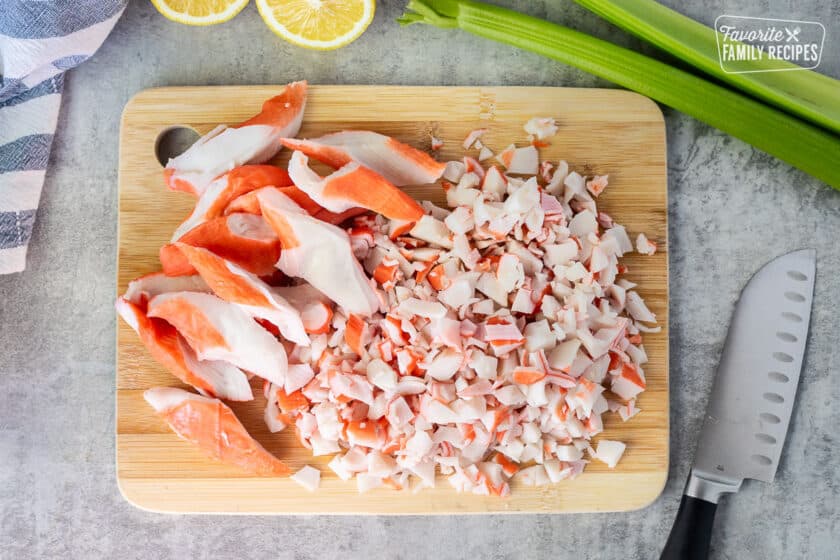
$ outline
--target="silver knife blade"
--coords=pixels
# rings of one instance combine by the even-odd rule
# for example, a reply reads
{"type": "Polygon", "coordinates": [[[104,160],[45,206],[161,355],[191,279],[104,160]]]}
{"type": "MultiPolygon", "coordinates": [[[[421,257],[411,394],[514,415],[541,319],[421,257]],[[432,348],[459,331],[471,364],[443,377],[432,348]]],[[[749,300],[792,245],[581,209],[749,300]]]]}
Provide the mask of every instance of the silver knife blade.
{"type": "Polygon", "coordinates": [[[697,478],[730,487],[729,491],[736,491],[745,477],[772,483],[787,433],[806,345],[813,295],[815,272],[815,250],[809,249],[792,252],[772,260],[755,273],[742,291],[734,312],[712,390],[692,472],[697,478]]]}

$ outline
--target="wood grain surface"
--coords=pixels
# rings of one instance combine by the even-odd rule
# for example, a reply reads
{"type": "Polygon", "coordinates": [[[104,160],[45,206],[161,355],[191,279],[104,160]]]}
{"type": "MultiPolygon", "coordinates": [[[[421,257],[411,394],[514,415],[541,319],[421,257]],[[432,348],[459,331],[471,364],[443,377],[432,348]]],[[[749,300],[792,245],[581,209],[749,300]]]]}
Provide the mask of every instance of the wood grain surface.
{"type": "MultiPolygon", "coordinates": [[[[260,382],[254,381],[256,400],[232,406],[250,433],[295,470],[307,464],[322,468],[322,485],[312,494],[288,479],[256,478],[209,459],[173,434],[141,397],[146,388],[161,385],[179,386],[179,381],[153,361],[131,328],[117,320],[116,424],[117,480],[125,498],[140,508],[168,512],[396,514],[619,511],[643,507],[659,495],[667,478],[669,429],[667,211],[665,128],[661,112],[652,101],[636,94],[617,90],[557,88],[487,87],[312,86],[300,137],[311,137],[344,129],[368,129],[393,136],[420,149],[429,149],[430,133],[446,142],[438,156],[444,160],[463,156],[462,141],[469,131],[482,126],[489,129],[483,140],[496,153],[512,142],[525,145],[524,121],[534,116],[556,116],[561,128],[549,147],[541,149],[541,159],[564,159],[581,174],[609,174],[609,186],[597,204],[633,235],[644,232],[660,246],[655,256],[628,255],[623,261],[629,268],[627,278],[640,284],[639,291],[659,319],[663,331],[643,339],[651,361],[645,366],[648,388],[637,401],[642,413],[624,424],[615,414],[606,413],[603,437],[627,442],[627,452],[614,470],[595,460],[578,479],[536,488],[514,484],[509,498],[486,497],[456,493],[442,477],[435,488],[415,493],[381,489],[358,495],[354,481],[342,482],[326,466],[329,458],[315,458],[297,442],[292,430],[271,435],[262,421],[264,403],[260,382]]],[[[123,114],[120,137],[118,291],[123,294],[130,279],[159,269],[158,250],[193,207],[193,197],[164,190],[161,168],[155,157],[156,138],[166,129],[183,124],[203,134],[219,123],[236,123],[256,113],[264,100],[280,91],[278,86],[160,88],[141,92],[128,103],[123,114]]],[[[443,195],[437,186],[407,188],[413,196],[443,202],[443,195]]],[[[276,160],[284,163],[289,155],[284,150],[276,160]]]]}

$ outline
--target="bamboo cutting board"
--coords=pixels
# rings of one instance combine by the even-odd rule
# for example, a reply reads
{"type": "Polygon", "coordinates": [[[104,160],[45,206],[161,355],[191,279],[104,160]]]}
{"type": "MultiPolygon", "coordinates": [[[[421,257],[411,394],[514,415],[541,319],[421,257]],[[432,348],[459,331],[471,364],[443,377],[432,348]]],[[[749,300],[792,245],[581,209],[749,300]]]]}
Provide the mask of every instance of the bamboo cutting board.
{"type": "MultiPolygon", "coordinates": [[[[144,401],[141,393],[148,387],[180,383],[151,359],[133,331],[118,319],[117,348],[117,476],[120,489],[127,500],[141,508],[162,512],[411,514],[499,512],[564,512],[628,510],[645,506],[659,495],[667,478],[669,433],[667,212],[665,129],[662,114],[653,102],[637,94],[616,90],[508,87],[312,86],[300,138],[346,129],[368,129],[393,136],[418,148],[429,149],[430,133],[446,142],[438,157],[446,161],[463,155],[461,143],[469,131],[482,126],[489,129],[482,140],[496,152],[513,142],[523,145],[527,140],[522,124],[533,116],[556,116],[561,130],[541,152],[541,159],[565,159],[582,174],[609,174],[610,185],[597,204],[626,227],[633,237],[643,231],[660,246],[655,256],[629,255],[624,261],[630,269],[626,277],[640,284],[639,291],[660,320],[662,333],[644,336],[650,362],[645,366],[648,388],[637,401],[643,412],[625,424],[615,414],[605,414],[605,437],[627,442],[627,451],[614,471],[595,460],[578,479],[536,488],[514,484],[509,498],[485,497],[457,493],[441,478],[436,488],[414,493],[380,489],[359,495],[354,482],[342,482],[325,466],[329,458],[314,458],[297,442],[292,429],[273,435],[264,427],[261,382],[254,381],[256,400],[231,406],[252,435],[295,470],[307,464],[322,468],[322,483],[319,492],[310,493],[288,479],[258,478],[210,460],[173,434],[144,401]]],[[[161,168],[155,157],[156,138],[172,125],[186,125],[203,134],[219,123],[237,123],[257,112],[263,101],[278,92],[278,86],[164,88],[143,91],[130,101],[123,112],[120,138],[118,292],[123,294],[130,279],[159,269],[158,250],[192,208],[192,196],[164,190],[161,168]]],[[[415,197],[443,201],[439,187],[410,188],[415,197]]],[[[286,151],[277,160],[285,163],[286,151]]]]}

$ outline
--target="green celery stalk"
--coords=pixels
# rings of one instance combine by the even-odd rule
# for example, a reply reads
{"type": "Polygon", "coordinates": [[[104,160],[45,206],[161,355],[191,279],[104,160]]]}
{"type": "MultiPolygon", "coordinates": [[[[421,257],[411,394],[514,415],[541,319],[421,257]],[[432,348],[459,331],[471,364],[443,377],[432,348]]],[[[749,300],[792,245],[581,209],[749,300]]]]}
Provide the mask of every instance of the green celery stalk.
{"type": "MultiPolygon", "coordinates": [[[[782,109],[840,134],[840,81],[809,70],[803,70],[790,62],[784,65],[790,71],[778,71],[746,73],[727,73],[722,70],[718,54],[716,31],[676,12],[652,0],[574,0],[580,5],[621,28],[647,41],[716,78],[782,109]]],[[[771,68],[767,60],[752,62],[756,71],[771,68]]]]}
{"type": "Polygon", "coordinates": [[[630,50],[573,30],[507,9],[469,0],[409,0],[406,13],[397,20],[403,25],[423,23],[443,28],[459,28],[474,34],[525,49],[576,67],[647,96],[707,123],[781,159],[840,190],[840,138],[822,129],[744,95],[630,50]]]}

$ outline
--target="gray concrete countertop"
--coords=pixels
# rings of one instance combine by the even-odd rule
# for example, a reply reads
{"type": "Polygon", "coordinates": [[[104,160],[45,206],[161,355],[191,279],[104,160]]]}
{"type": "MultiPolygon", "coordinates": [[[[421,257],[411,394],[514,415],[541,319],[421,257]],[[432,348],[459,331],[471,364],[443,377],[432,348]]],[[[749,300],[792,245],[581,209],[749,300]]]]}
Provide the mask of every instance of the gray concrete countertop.
{"type": "MultiPolygon", "coordinates": [[[[374,23],[360,40],[334,53],[307,52],[286,44],[263,25],[253,4],[231,22],[212,28],[191,28],[168,22],[145,0],[136,0],[129,7],[98,55],[68,75],[60,119],[26,272],[0,278],[0,558],[178,558],[224,557],[318,559],[343,558],[527,559],[546,558],[657,558],[672,523],[694,450],[707,397],[735,298],[752,271],[774,256],[804,246],[818,250],[818,275],[810,341],[789,437],[774,484],[750,483],[720,507],[712,546],[715,559],[837,558],[840,547],[840,444],[840,396],[837,310],[840,306],[840,194],[808,176],[720,132],[666,108],[669,159],[671,282],[671,472],[663,495],[650,506],[637,512],[575,515],[392,517],[255,517],[158,515],[138,510],[123,500],[116,487],[114,461],[114,312],[119,113],[129,98],[141,89],[161,85],[278,84],[305,77],[313,83],[513,85],[612,87],[606,82],[554,62],[461,33],[416,26],[401,30],[394,22],[405,2],[380,0],[374,23]]],[[[709,26],[720,13],[822,21],[828,27],[821,72],[840,77],[838,0],[665,1],[709,26]]],[[[518,9],[648,52],[653,51],[570,2],[520,2],[518,9]]]]}

